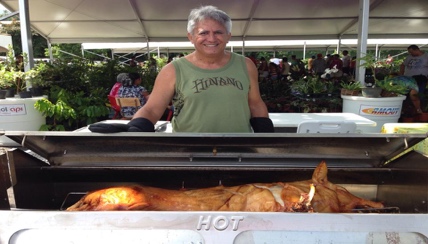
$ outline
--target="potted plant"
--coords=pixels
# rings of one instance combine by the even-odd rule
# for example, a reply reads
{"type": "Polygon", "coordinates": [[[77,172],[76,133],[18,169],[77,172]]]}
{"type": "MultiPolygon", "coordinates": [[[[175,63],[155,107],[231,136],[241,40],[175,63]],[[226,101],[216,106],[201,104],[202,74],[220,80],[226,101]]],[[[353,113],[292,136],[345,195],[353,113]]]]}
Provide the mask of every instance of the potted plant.
{"type": "Polygon", "coordinates": [[[44,82],[41,76],[41,71],[46,64],[42,64],[37,66],[27,71],[24,71],[23,66],[28,63],[28,59],[26,54],[20,55],[17,59],[13,54],[11,45],[9,45],[6,60],[0,66],[0,89],[9,89],[9,97],[13,97],[16,92],[22,98],[32,97],[31,91],[26,91],[27,84],[31,84],[33,88],[42,85],[44,82]]]}
{"type": "Polygon", "coordinates": [[[342,81],[341,84],[341,95],[354,96],[358,96],[361,90],[361,86],[360,82],[350,80],[352,81],[342,81]]]}
{"type": "Polygon", "coordinates": [[[382,62],[380,62],[374,57],[370,55],[365,55],[358,60],[364,61],[359,66],[365,68],[365,74],[364,81],[365,87],[362,87],[362,95],[365,97],[381,97],[382,88],[378,86],[379,80],[384,78],[388,72],[383,65],[382,62]],[[383,72],[377,72],[381,70],[383,72]]]}
{"type": "Polygon", "coordinates": [[[401,95],[406,95],[409,91],[408,87],[401,81],[396,79],[390,78],[386,78],[386,79],[379,81],[377,81],[377,85],[382,89],[381,96],[384,97],[393,97],[401,95]]]}
{"type": "Polygon", "coordinates": [[[9,73],[3,65],[0,69],[0,99],[5,99],[6,97],[10,97],[10,95],[8,96],[9,89],[11,88],[13,84],[11,81],[10,72],[9,73]]]}
{"type": "Polygon", "coordinates": [[[406,98],[406,96],[401,95],[402,88],[398,85],[388,82],[390,74],[390,70],[389,66],[386,66],[384,62],[379,62],[372,56],[366,56],[361,58],[364,62],[359,66],[367,68],[364,80],[365,86],[361,87],[362,96],[342,96],[343,104],[343,112],[348,112],[357,114],[377,122],[377,126],[373,128],[372,132],[380,132],[384,123],[395,123],[399,120],[403,106],[403,102],[406,98]],[[387,89],[397,95],[393,97],[382,97],[381,94],[383,89],[387,89]]]}
{"type": "Polygon", "coordinates": [[[0,90],[4,91],[1,93],[5,93],[5,97],[13,97],[15,92],[15,86],[14,88],[15,83],[13,81],[15,78],[14,71],[9,69],[11,68],[6,64],[8,63],[4,63],[0,64],[0,90]]]}
{"type": "Polygon", "coordinates": [[[401,83],[396,81],[392,82],[391,76],[394,72],[393,64],[376,60],[372,55],[367,55],[359,59],[363,61],[360,66],[366,68],[365,76],[364,81],[366,87],[362,87],[362,95],[366,97],[389,97],[403,95],[407,94],[407,89],[405,85],[401,83]]]}

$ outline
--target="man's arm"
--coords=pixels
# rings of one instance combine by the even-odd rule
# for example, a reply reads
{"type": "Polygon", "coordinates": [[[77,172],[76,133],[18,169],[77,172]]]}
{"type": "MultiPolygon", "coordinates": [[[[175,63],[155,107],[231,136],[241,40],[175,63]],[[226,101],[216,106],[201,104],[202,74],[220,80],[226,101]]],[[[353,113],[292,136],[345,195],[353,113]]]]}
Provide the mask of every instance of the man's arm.
{"type": "Polygon", "coordinates": [[[265,104],[260,95],[258,83],[258,75],[257,70],[254,64],[250,59],[246,58],[246,64],[250,79],[250,86],[248,100],[251,116],[250,123],[254,132],[259,133],[274,133],[274,127],[272,122],[269,117],[267,108],[265,104]]]}
{"type": "Polygon", "coordinates": [[[150,94],[150,98],[144,106],[137,111],[133,118],[133,119],[140,118],[146,118],[154,124],[160,119],[163,114],[165,110],[171,101],[175,91],[175,70],[174,65],[170,63],[163,67],[159,73],[155,81],[152,93],[150,94]]]}
{"type": "Polygon", "coordinates": [[[400,70],[399,73],[400,75],[404,75],[405,67],[404,63],[403,62],[400,66],[400,70]]]}
{"type": "Polygon", "coordinates": [[[260,95],[258,81],[258,73],[256,68],[254,64],[250,59],[246,58],[246,64],[250,79],[250,87],[248,99],[251,115],[251,117],[268,117],[268,112],[267,108],[260,95]]]}

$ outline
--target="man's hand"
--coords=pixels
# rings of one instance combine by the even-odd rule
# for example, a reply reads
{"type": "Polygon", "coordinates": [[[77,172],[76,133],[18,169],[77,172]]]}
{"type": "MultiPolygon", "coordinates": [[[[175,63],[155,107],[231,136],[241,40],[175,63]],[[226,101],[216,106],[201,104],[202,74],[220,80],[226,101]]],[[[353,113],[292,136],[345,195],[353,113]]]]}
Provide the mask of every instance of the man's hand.
{"type": "Polygon", "coordinates": [[[130,121],[130,122],[126,124],[114,123],[110,124],[106,123],[98,123],[89,125],[89,130],[93,132],[100,133],[108,133],[129,132],[155,132],[153,123],[148,120],[149,119],[143,118],[137,118],[130,121]]]}

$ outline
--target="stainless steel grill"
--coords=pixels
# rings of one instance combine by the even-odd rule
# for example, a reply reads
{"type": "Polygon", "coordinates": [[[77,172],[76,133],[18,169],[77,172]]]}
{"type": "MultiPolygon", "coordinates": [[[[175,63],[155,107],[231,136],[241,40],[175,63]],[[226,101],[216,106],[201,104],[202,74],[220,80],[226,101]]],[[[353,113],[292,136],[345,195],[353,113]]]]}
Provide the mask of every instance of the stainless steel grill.
{"type": "Polygon", "coordinates": [[[137,133],[100,134],[61,132],[7,132],[6,136],[23,146],[12,149],[8,148],[0,157],[2,180],[0,184],[0,243],[24,243],[29,240],[47,243],[71,242],[80,243],[99,242],[112,243],[117,241],[131,243],[320,243],[316,241],[335,243],[390,243],[397,238],[406,243],[428,243],[428,231],[425,227],[428,222],[428,159],[415,151],[402,154],[406,149],[426,138],[426,134],[304,134],[286,133],[264,134],[183,134],[137,133]],[[249,183],[305,180],[311,178],[314,169],[321,160],[326,160],[329,170],[329,180],[345,187],[353,194],[364,198],[385,202],[386,209],[360,210],[347,214],[215,212],[67,212],[62,210],[79,199],[86,192],[104,187],[134,183],[171,189],[212,187],[221,184],[228,186],[249,183]],[[16,208],[11,208],[6,189],[13,187],[16,208]]]}

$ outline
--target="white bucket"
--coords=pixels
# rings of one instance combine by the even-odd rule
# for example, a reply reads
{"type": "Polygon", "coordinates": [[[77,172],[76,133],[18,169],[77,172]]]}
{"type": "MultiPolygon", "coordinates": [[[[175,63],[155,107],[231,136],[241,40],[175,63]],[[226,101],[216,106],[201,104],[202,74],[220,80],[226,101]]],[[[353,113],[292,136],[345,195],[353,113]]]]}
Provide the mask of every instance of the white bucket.
{"type": "Polygon", "coordinates": [[[372,98],[368,98],[360,96],[348,96],[342,95],[343,103],[343,112],[355,113],[366,118],[374,121],[377,123],[376,127],[371,127],[369,132],[380,133],[382,128],[383,124],[388,123],[397,123],[401,115],[401,111],[403,102],[406,98],[406,96],[388,97],[372,98]]]}
{"type": "MultiPolygon", "coordinates": [[[[41,99],[41,97],[35,97],[33,98],[27,98],[23,99],[19,98],[8,98],[0,100],[0,130],[11,131],[38,131],[41,125],[46,123],[45,117],[38,111],[34,107],[35,102],[41,99]]],[[[12,144],[16,144],[15,142],[4,136],[0,136],[0,146],[8,146],[12,144]]]]}

